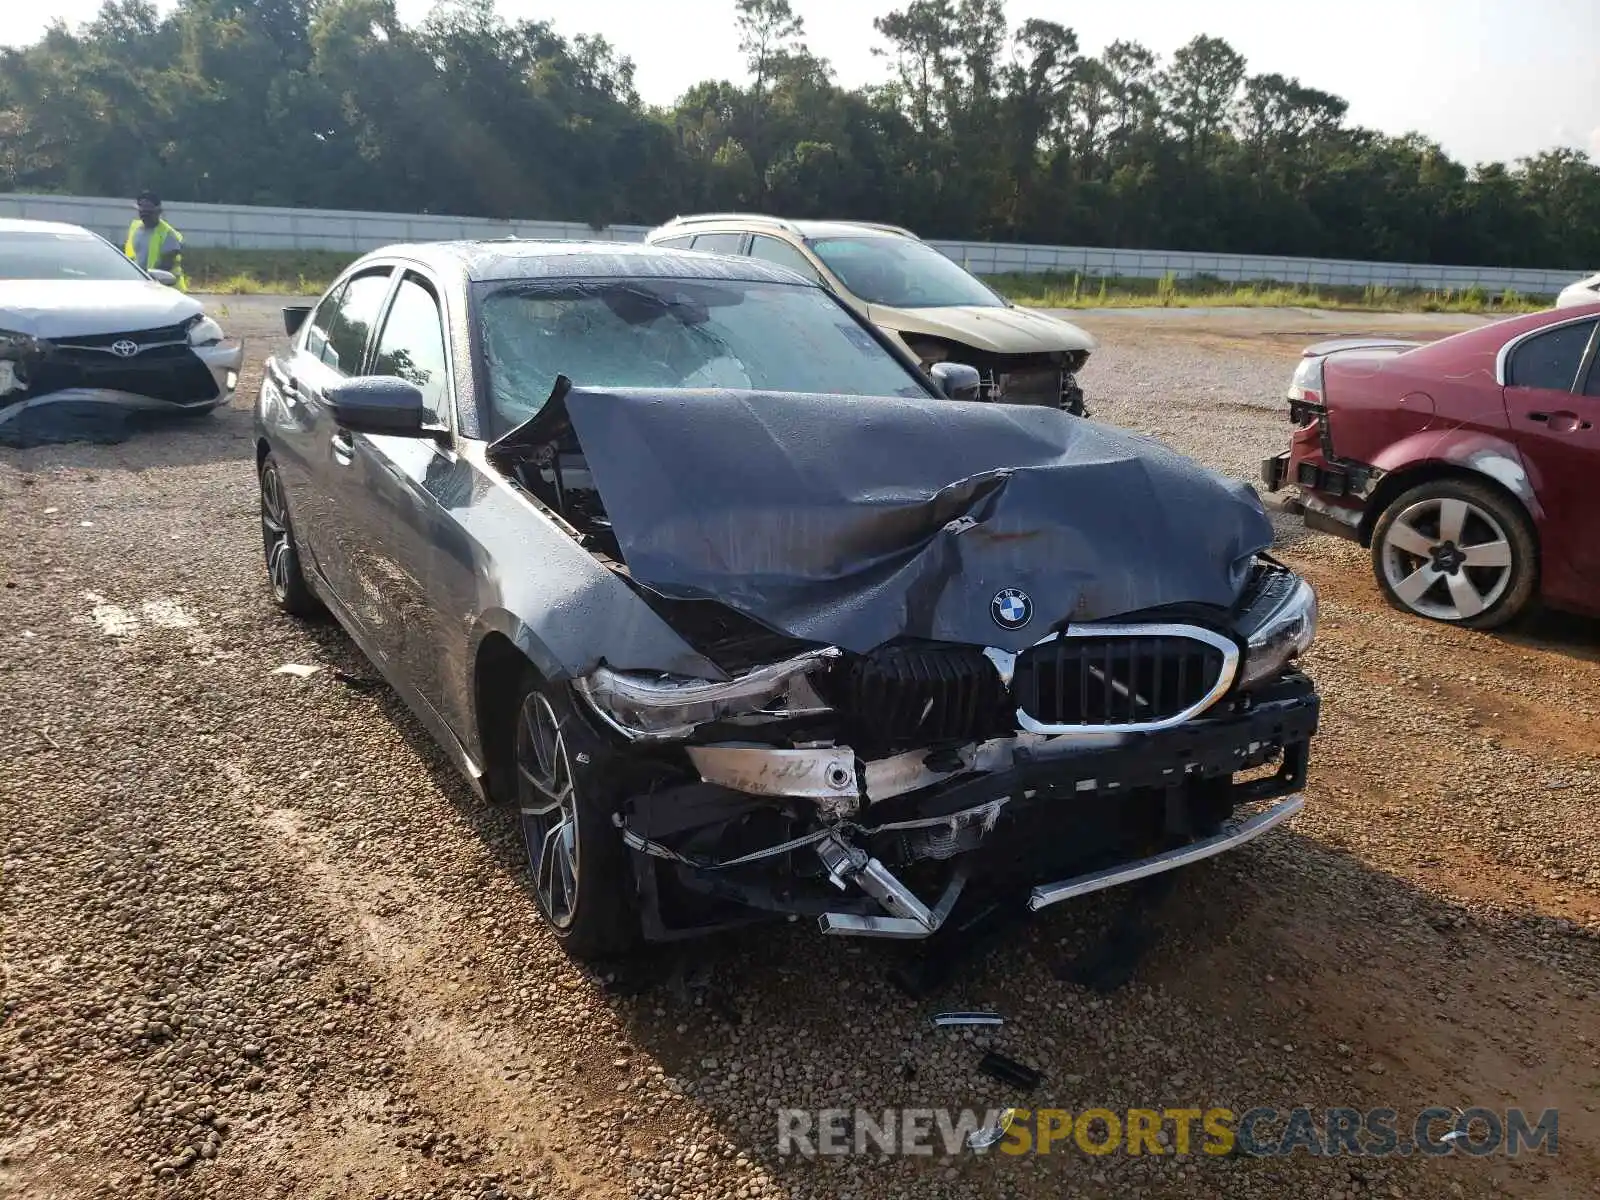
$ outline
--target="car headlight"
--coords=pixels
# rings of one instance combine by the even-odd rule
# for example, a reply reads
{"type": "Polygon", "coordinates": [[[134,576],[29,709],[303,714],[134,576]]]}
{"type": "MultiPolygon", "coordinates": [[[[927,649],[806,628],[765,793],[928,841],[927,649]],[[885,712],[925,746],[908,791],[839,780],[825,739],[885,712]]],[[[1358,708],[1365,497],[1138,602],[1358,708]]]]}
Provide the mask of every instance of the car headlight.
{"type": "Polygon", "coordinates": [[[1240,631],[1246,641],[1247,648],[1239,686],[1247,688],[1276,674],[1310,647],[1315,637],[1318,617],[1318,605],[1315,591],[1308,582],[1284,571],[1284,582],[1277,587],[1268,589],[1256,606],[1247,616],[1248,626],[1240,631]]]}
{"type": "Polygon", "coordinates": [[[574,681],[574,686],[607,724],[634,741],[668,741],[688,736],[696,727],[714,721],[769,720],[828,712],[806,677],[840,655],[838,649],[828,648],[803,654],[722,682],[653,673],[617,671],[603,666],[589,675],[574,681]]]}
{"type": "Polygon", "coordinates": [[[188,329],[188,339],[191,346],[205,346],[214,345],[222,341],[225,336],[223,329],[215,320],[208,316],[202,315],[191,322],[188,329]]]}

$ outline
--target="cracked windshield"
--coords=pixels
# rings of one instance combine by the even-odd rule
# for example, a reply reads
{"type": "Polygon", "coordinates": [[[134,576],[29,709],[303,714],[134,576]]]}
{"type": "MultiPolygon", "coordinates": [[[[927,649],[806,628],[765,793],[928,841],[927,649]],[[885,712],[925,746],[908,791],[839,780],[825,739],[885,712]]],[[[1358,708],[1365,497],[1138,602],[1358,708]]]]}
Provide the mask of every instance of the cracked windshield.
{"type": "Polygon", "coordinates": [[[622,280],[610,285],[504,290],[489,296],[483,306],[483,329],[497,419],[511,426],[528,419],[546,403],[557,376],[564,373],[578,387],[726,388],[852,395],[897,395],[922,399],[929,394],[916,378],[833,301],[816,290],[787,285],[717,281],[712,286],[677,280],[622,280]]]}

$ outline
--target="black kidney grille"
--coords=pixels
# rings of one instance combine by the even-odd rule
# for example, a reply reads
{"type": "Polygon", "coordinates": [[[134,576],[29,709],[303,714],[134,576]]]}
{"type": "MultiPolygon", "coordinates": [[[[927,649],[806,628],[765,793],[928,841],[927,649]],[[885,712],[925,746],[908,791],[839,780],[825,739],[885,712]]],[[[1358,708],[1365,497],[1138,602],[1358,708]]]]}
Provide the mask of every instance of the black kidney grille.
{"type": "Polygon", "coordinates": [[[1017,660],[1012,689],[1019,708],[1040,723],[1055,725],[1110,726],[1157,721],[1180,714],[1200,702],[1219,680],[1225,661],[1223,652],[1209,644],[1183,636],[1062,638],[1027,650],[1017,660]]]}
{"type": "Polygon", "coordinates": [[[1009,706],[998,673],[977,647],[956,645],[905,645],[883,647],[853,661],[834,679],[833,690],[841,694],[834,699],[853,727],[854,736],[877,749],[890,750],[992,736],[1004,722],[1009,706]]]}

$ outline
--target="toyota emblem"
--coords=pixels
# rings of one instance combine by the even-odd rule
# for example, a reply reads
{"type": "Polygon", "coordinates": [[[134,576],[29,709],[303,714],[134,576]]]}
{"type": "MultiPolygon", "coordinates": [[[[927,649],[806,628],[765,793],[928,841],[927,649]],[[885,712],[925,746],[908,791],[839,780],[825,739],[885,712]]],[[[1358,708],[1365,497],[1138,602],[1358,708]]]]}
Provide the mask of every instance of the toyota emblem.
{"type": "Polygon", "coordinates": [[[122,339],[113,343],[110,348],[112,352],[119,357],[128,358],[136,356],[140,351],[140,347],[135,341],[128,339],[122,339]]]}
{"type": "Polygon", "coordinates": [[[1030,623],[1033,613],[1032,601],[1025,592],[1015,588],[1008,588],[996,593],[991,602],[991,616],[996,625],[1004,629],[1012,631],[1021,629],[1030,623]]]}

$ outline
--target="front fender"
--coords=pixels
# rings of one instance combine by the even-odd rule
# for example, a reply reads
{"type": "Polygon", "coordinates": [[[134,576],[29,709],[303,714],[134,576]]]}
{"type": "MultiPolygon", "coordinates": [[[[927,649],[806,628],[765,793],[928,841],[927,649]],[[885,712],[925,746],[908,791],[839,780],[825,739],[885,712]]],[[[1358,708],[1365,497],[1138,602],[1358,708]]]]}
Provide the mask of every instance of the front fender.
{"type": "Polygon", "coordinates": [[[616,636],[614,641],[598,637],[579,646],[573,642],[550,636],[549,621],[562,619],[550,613],[522,616],[501,606],[481,612],[474,622],[470,645],[474,662],[485,639],[497,633],[511,642],[546,679],[558,680],[582,677],[605,663],[618,669],[655,671],[711,680],[725,680],[727,674],[705,659],[640,601],[640,625],[652,627],[630,635],[619,631],[614,621],[605,626],[616,636]]]}

